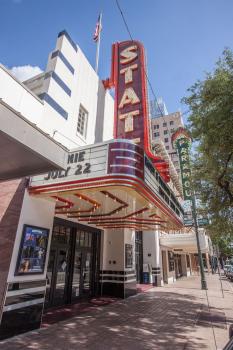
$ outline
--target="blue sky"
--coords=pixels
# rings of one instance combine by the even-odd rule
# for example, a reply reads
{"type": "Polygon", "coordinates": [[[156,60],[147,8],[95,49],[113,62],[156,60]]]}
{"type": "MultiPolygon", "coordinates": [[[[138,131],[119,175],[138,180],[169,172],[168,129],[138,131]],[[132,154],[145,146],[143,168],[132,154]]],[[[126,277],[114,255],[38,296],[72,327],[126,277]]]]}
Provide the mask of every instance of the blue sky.
{"type": "MultiPolygon", "coordinates": [[[[225,47],[233,48],[233,0],[119,0],[134,38],[142,41],[146,49],[149,77],[157,97],[162,96],[170,113],[181,108],[184,113],[187,108],[180,103],[181,98],[186,95],[186,90],[198,79],[203,79],[205,71],[211,71],[216,61],[225,47]]],[[[111,55],[111,45],[114,41],[127,40],[128,36],[121,17],[114,0],[0,0],[0,31],[1,35],[0,56],[0,62],[9,67],[28,65],[38,66],[43,70],[46,65],[48,54],[54,47],[57,33],[65,28],[82,49],[90,61],[94,65],[96,47],[92,37],[99,12],[103,11],[103,25],[99,71],[101,78],[109,77],[111,55]]]]}

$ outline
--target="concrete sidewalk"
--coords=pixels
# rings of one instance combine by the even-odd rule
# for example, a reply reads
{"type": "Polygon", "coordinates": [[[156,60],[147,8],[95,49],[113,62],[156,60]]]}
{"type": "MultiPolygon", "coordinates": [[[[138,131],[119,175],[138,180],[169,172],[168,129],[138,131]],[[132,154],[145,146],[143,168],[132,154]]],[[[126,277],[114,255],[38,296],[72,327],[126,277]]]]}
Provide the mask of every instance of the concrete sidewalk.
{"type": "Polygon", "coordinates": [[[233,290],[230,282],[223,280],[224,298],[222,294],[218,275],[207,275],[208,292],[200,290],[200,277],[191,277],[180,280],[174,284],[159,288],[153,288],[144,293],[135,296],[78,316],[43,329],[25,334],[0,343],[0,349],[9,350],[25,350],[29,349],[46,350],[71,350],[75,349],[106,350],[128,349],[141,350],[153,349],[168,350],[181,349],[185,350],[196,349],[216,349],[214,337],[216,339],[217,349],[221,349],[228,340],[228,331],[227,323],[233,323],[233,290]],[[207,296],[210,304],[210,313],[208,307],[207,296]]]}

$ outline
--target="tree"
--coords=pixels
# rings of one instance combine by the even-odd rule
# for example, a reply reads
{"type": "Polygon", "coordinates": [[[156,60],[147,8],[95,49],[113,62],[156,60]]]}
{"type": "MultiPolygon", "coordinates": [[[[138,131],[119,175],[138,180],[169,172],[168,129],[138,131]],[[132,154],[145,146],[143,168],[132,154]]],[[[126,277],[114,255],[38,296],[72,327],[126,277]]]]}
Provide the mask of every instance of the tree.
{"type": "Polygon", "coordinates": [[[197,81],[192,87],[188,89],[189,96],[182,99],[189,107],[190,111],[190,115],[188,119],[188,126],[195,144],[197,145],[194,155],[193,166],[194,183],[195,189],[200,195],[201,200],[206,206],[208,212],[211,218],[211,224],[209,228],[214,235],[218,234],[220,236],[223,234],[232,236],[233,242],[233,54],[229,49],[225,49],[222,56],[217,63],[213,73],[207,73],[203,81],[197,81]]]}

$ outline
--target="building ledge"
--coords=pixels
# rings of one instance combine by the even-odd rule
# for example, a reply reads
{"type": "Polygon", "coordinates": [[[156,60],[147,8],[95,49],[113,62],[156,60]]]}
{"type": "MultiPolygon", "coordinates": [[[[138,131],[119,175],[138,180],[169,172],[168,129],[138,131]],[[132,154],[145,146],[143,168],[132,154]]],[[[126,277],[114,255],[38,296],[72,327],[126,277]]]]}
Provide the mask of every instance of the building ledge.
{"type": "Polygon", "coordinates": [[[67,149],[63,147],[48,135],[41,130],[6,103],[0,99],[0,118],[1,122],[0,127],[0,148],[1,146],[0,159],[1,164],[0,171],[0,180],[3,181],[34,175],[57,169],[64,169],[67,156],[67,149]]]}

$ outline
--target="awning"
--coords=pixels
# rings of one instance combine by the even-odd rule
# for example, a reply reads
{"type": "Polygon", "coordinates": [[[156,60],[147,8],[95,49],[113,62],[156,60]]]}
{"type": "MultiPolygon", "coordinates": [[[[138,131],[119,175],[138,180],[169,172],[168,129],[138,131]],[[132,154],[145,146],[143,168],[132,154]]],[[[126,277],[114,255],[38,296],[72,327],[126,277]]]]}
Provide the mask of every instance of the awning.
{"type": "MultiPolygon", "coordinates": [[[[194,232],[189,232],[191,233],[181,233],[165,234],[161,235],[160,240],[160,244],[174,250],[174,252],[182,252],[197,253],[197,243],[196,236],[194,232]]],[[[199,232],[200,246],[203,253],[209,251],[208,238],[204,233],[205,232],[199,232]]]]}
{"type": "Polygon", "coordinates": [[[141,148],[130,141],[122,140],[114,140],[108,142],[79,148],[69,153],[65,170],[61,171],[53,171],[47,174],[33,177],[30,184],[29,191],[31,195],[45,198],[56,201],[56,215],[61,215],[73,220],[102,228],[130,228],[138,230],[154,230],[158,224],[163,230],[180,229],[183,225],[183,214],[181,206],[171,191],[156,170],[141,148]]]}

